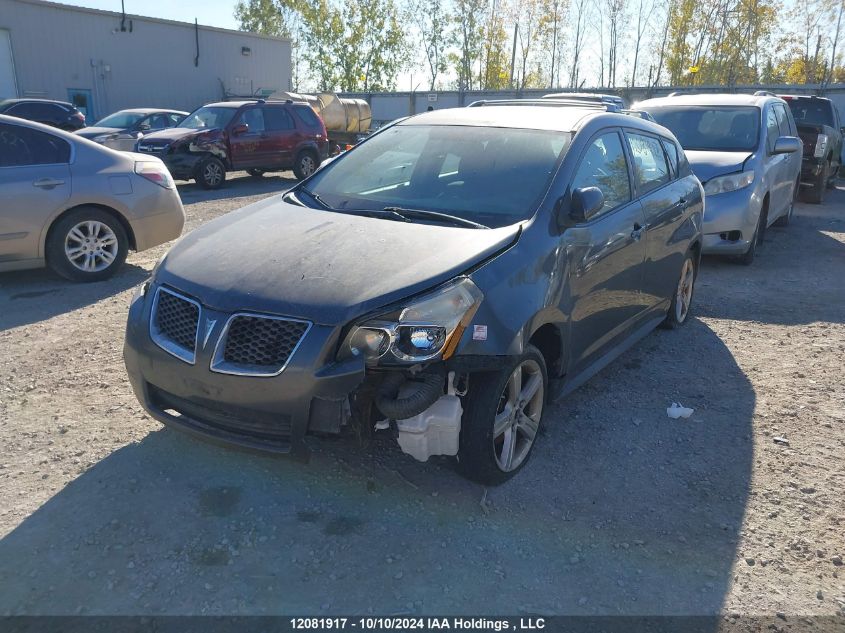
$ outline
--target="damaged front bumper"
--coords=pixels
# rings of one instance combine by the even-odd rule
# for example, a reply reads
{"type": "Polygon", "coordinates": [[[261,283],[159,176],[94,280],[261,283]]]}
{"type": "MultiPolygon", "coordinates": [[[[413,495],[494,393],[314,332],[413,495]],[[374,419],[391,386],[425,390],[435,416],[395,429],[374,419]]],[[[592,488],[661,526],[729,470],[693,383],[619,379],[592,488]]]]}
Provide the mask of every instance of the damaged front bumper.
{"type": "Polygon", "coordinates": [[[251,376],[211,371],[216,347],[230,315],[202,307],[197,327],[196,348],[192,363],[169,352],[153,342],[149,325],[153,303],[149,289],[146,294],[135,297],[130,308],[124,347],[124,359],[130,382],[137,398],[150,415],[166,425],[214,440],[247,448],[280,453],[305,454],[304,437],[308,431],[339,432],[341,424],[348,416],[348,396],[365,380],[364,360],[354,358],[341,363],[334,360],[339,328],[313,324],[283,370],[276,375],[251,376]]]}

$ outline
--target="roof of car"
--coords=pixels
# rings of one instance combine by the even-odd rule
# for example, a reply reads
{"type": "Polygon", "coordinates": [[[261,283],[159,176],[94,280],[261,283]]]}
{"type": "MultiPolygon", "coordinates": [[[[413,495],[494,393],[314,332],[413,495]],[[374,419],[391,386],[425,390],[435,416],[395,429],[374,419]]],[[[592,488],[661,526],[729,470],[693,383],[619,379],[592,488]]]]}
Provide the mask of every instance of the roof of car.
{"type": "Polygon", "coordinates": [[[569,132],[576,128],[581,120],[591,115],[606,114],[604,110],[586,105],[582,107],[577,106],[555,107],[525,104],[527,105],[502,105],[443,109],[425,112],[408,118],[397,125],[417,125],[421,124],[519,128],[569,132]]]}
{"type": "Polygon", "coordinates": [[[125,109],[114,113],[115,114],[121,113],[140,114],[148,114],[160,112],[164,112],[180,114],[188,114],[187,112],[175,110],[167,108],[133,108],[129,109],[125,109]]]}
{"type": "Polygon", "coordinates": [[[3,105],[13,103],[42,103],[59,104],[64,106],[75,107],[73,104],[65,101],[51,99],[33,98],[10,98],[8,99],[0,100],[0,105],[3,105]]]}
{"type": "Polygon", "coordinates": [[[645,100],[635,103],[633,107],[640,109],[647,107],[681,106],[685,105],[692,106],[759,106],[772,99],[779,99],[779,97],[770,94],[764,95],[736,94],[728,93],[705,93],[701,94],[682,94],[645,100]]]}

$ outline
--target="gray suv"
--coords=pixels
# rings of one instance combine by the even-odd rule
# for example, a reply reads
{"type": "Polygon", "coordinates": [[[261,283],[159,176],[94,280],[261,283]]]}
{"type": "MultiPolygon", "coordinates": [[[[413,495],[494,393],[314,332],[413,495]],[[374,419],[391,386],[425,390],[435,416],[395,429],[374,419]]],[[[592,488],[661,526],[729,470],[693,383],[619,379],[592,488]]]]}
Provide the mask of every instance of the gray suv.
{"type": "Polygon", "coordinates": [[[494,105],[428,112],[410,117],[377,132],[286,193],[243,208],[196,229],[170,250],[132,301],[126,330],[125,363],[133,389],[148,413],[165,424],[220,441],[278,452],[304,451],[306,433],[338,433],[352,426],[364,435],[379,427],[394,433],[401,449],[422,462],[434,455],[456,455],[466,476],[490,484],[502,482],[527,463],[549,398],[573,390],[661,323],[670,329],[688,322],[700,252],[703,192],[672,132],[642,118],[606,112],[604,107],[545,103],[541,105],[494,105]]]}
{"type": "Polygon", "coordinates": [[[770,94],[757,93],[753,95],[733,94],[680,95],[642,101],[635,107],[652,115],[657,122],[671,130],[683,146],[693,171],[702,182],[706,196],[703,253],[735,255],[745,264],[751,264],[768,227],[773,224],[785,227],[790,221],[800,178],[802,147],[790,109],[782,99],[770,94]]]}

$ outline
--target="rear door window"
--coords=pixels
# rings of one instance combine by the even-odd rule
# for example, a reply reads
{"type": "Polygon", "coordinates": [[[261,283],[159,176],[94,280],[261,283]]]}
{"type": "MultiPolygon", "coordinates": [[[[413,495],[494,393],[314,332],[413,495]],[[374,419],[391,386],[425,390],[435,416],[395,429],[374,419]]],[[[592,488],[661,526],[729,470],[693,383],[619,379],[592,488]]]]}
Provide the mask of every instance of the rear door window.
{"type": "Polygon", "coordinates": [[[656,138],[626,131],[626,136],[630,145],[634,166],[635,176],[637,180],[640,194],[645,194],[669,182],[670,178],[669,168],[660,141],[656,138]]]}
{"type": "Polygon", "coordinates": [[[264,107],[264,117],[267,130],[272,131],[281,131],[294,129],[295,127],[293,120],[286,108],[282,107],[264,107]]]}
{"type": "Polygon", "coordinates": [[[571,184],[572,189],[591,187],[596,187],[601,190],[604,196],[604,205],[600,213],[605,213],[623,205],[631,200],[631,193],[628,167],[621,139],[618,132],[614,131],[600,135],[591,141],[582,158],[571,184]]]}
{"type": "Polygon", "coordinates": [[[70,145],[64,140],[47,133],[25,127],[0,123],[0,167],[11,167],[68,163],[70,159],[70,145]]]}
{"type": "Polygon", "coordinates": [[[774,110],[781,136],[789,136],[794,134],[790,127],[790,123],[787,116],[786,109],[782,104],[774,104],[772,107],[774,110]]]}

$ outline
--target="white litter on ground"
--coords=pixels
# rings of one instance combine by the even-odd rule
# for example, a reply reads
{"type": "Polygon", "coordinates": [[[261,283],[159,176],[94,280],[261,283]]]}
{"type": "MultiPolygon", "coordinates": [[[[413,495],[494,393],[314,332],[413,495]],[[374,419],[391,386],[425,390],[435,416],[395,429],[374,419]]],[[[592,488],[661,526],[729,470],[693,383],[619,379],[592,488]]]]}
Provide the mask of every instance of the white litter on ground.
{"type": "Polygon", "coordinates": [[[673,419],[684,418],[688,418],[694,413],[694,409],[685,407],[679,403],[673,402],[671,406],[667,408],[666,412],[669,418],[673,419]]]}

